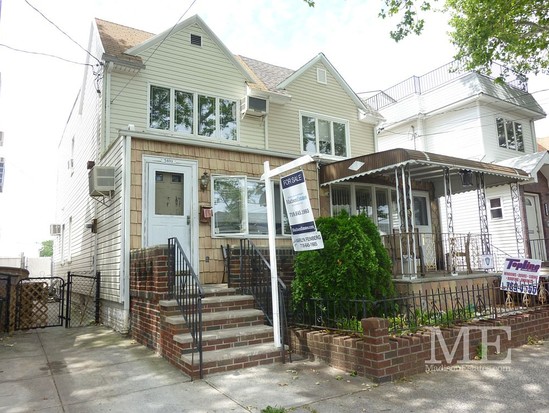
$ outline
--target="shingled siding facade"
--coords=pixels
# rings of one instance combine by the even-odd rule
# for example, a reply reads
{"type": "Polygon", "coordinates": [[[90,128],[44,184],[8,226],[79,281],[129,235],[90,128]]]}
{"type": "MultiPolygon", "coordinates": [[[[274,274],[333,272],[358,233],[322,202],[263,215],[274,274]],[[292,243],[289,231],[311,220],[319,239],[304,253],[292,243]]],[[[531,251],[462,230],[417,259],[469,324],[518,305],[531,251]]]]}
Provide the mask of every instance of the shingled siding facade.
{"type": "MultiPolygon", "coordinates": [[[[199,170],[208,170],[212,176],[239,175],[259,179],[264,171],[264,161],[269,161],[272,169],[288,162],[288,158],[283,158],[211,148],[183,145],[172,143],[163,143],[139,139],[132,139],[132,178],[137,183],[132,187],[131,202],[131,250],[139,249],[142,244],[142,186],[143,156],[152,155],[174,158],[194,159],[198,162],[199,170]]],[[[199,224],[199,268],[202,282],[206,284],[222,282],[224,264],[221,249],[222,244],[238,247],[240,238],[222,237],[213,235],[211,220],[199,224]]],[[[314,215],[319,216],[319,203],[318,184],[315,162],[303,167],[314,215]]],[[[209,207],[212,203],[210,191],[199,191],[199,205],[209,207]]],[[[281,247],[291,246],[291,240],[287,237],[279,237],[276,244],[281,247]]],[[[256,241],[259,245],[264,244],[264,237],[259,237],[256,241]]]]}

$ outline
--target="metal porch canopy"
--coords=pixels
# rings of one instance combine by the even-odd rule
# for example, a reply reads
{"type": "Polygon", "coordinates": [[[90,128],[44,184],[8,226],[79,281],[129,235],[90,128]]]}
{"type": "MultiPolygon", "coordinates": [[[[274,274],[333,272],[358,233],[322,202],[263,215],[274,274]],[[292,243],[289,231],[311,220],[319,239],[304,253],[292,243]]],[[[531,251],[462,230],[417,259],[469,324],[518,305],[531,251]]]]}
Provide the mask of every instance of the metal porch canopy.
{"type": "Polygon", "coordinates": [[[490,187],[520,181],[524,181],[530,178],[529,174],[521,169],[495,164],[414,150],[398,148],[325,164],[320,166],[320,185],[324,186],[346,181],[361,181],[363,177],[381,176],[388,178],[394,177],[395,169],[405,168],[410,174],[411,178],[415,181],[431,182],[434,186],[436,196],[445,196],[444,181],[444,169],[449,171],[452,187],[452,193],[466,192],[475,189],[461,184],[460,171],[468,171],[483,174],[486,187],[490,187]]]}

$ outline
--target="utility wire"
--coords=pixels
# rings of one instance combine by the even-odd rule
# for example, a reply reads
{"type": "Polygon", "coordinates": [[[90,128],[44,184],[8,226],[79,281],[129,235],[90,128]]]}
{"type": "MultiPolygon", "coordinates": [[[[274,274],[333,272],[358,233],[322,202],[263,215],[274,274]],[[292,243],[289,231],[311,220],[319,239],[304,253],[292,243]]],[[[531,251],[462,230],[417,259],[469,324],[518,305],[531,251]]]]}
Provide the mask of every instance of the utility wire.
{"type": "Polygon", "coordinates": [[[24,53],[49,57],[61,60],[66,62],[85,66],[90,66],[92,67],[95,66],[88,63],[84,63],[78,62],[71,60],[58,56],[46,53],[32,51],[24,50],[16,48],[0,43],[0,47],[4,47],[13,51],[24,53]]]}
{"type": "MultiPolygon", "coordinates": [[[[158,43],[151,54],[147,58],[144,63],[145,65],[149,61],[159,48],[169,36],[175,28],[184,17],[189,11],[196,2],[198,0],[193,0],[189,6],[179,18],[176,23],[172,26],[170,30],[160,43],[158,43]]],[[[137,75],[137,72],[132,76],[115,96],[111,99],[110,103],[112,104],[128,86],[134,79],[137,75]]]]}
{"type": "Polygon", "coordinates": [[[39,10],[27,0],[24,1],[34,10],[38,13],[47,21],[51,24],[64,35],[70,40],[83,50],[91,57],[96,60],[99,65],[103,64],[99,59],[90,53],[87,49],[82,46],[69,35],[64,31],[57,25],[47,17],[39,10]]]}

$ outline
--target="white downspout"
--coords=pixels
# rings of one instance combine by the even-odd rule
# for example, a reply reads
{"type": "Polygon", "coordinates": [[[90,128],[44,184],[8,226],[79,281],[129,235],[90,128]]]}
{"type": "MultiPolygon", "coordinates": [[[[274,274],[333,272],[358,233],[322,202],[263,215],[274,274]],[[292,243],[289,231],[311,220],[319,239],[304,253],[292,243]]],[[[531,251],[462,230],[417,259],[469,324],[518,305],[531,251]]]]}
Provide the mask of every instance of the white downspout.
{"type": "MultiPolygon", "coordinates": [[[[121,276],[121,299],[123,302],[123,332],[128,332],[130,328],[130,270],[129,266],[130,244],[130,228],[131,180],[131,136],[127,135],[123,137],[122,169],[122,186],[121,201],[123,206],[121,219],[122,223],[121,256],[120,268],[121,276]]],[[[128,127],[129,131],[133,125],[129,125],[128,127]]]]}

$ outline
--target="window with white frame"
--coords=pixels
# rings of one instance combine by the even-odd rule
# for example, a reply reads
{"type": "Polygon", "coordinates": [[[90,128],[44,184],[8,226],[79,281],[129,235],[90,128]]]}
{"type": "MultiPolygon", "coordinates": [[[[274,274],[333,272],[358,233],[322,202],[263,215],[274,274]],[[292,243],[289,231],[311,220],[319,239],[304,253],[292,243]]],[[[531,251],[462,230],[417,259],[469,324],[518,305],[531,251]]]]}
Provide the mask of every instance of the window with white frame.
{"type": "MultiPolygon", "coordinates": [[[[343,210],[347,211],[350,215],[357,214],[364,214],[372,219],[382,234],[388,234],[400,226],[400,219],[398,211],[397,192],[387,187],[356,184],[350,185],[333,185],[331,188],[331,200],[332,216],[336,216],[343,210]]],[[[430,206],[428,194],[415,194],[413,197],[414,219],[414,225],[419,226],[430,227],[430,206]]]]}
{"type": "MultiPolygon", "coordinates": [[[[267,221],[266,190],[264,182],[254,179],[250,179],[244,176],[218,176],[213,178],[213,222],[214,236],[266,236],[268,232],[267,221]]],[[[277,235],[290,235],[289,225],[279,185],[274,183],[275,222],[277,235]]]]}
{"type": "Polygon", "coordinates": [[[498,137],[498,143],[500,147],[510,149],[517,151],[524,152],[524,144],[522,124],[518,122],[513,121],[498,117],[496,121],[498,137]]]}
{"type": "Polygon", "coordinates": [[[489,200],[490,214],[491,218],[494,219],[502,219],[503,217],[503,210],[501,198],[494,198],[489,200]]]}
{"type": "Polygon", "coordinates": [[[348,146],[348,136],[349,130],[348,121],[336,119],[320,117],[309,114],[301,114],[301,121],[302,152],[314,155],[318,154],[342,157],[346,157],[349,151],[348,146]]]}
{"type": "Polygon", "coordinates": [[[228,140],[238,140],[238,130],[237,101],[218,97],[202,95],[196,93],[151,85],[149,101],[149,127],[153,129],[159,129],[188,134],[195,134],[199,136],[210,137],[228,140]]]}

